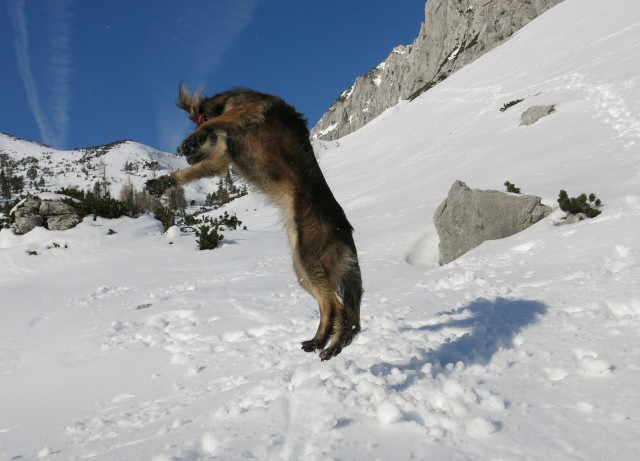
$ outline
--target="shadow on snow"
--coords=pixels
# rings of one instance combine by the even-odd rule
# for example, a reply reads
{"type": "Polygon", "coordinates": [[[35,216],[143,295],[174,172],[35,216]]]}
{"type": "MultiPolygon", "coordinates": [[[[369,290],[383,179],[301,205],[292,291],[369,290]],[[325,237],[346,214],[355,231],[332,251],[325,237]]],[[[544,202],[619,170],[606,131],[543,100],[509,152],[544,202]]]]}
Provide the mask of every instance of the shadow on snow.
{"type": "Polygon", "coordinates": [[[401,334],[409,331],[430,333],[443,332],[447,330],[470,330],[450,340],[445,338],[443,343],[435,350],[424,351],[421,357],[413,357],[405,364],[380,363],[372,366],[369,371],[379,376],[388,374],[394,367],[402,371],[411,370],[416,372],[410,379],[395,388],[400,391],[411,386],[414,380],[422,374],[421,370],[425,364],[433,364],[432,373],[436,375],[444,370],[448,365],[454,365],[459,362],[469,365],[477,364],[482,365],[488,364],[498,350],[513,348],[514,338],[521,330],[537,321],[548,309],[542,302],[527,300],[515,300],[499,298],[492,301],[480,298],[462,307],[441,313],[424,325],[413,328],[406,327],[400,330],[401,334]]]}

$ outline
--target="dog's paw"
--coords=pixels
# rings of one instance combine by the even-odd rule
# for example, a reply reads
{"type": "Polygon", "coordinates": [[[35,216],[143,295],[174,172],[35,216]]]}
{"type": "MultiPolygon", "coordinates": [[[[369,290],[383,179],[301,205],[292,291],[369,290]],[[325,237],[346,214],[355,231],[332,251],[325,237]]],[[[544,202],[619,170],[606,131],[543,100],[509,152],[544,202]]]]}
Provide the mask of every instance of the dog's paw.
{"type": "Polygon", "coordinates": [[[166,175],[155,179],[148,180],[145,184],[145,191],[151,195],[156,197],[160,197],[166,190],[173,186],[177,185],[175,178],[166,175]]]}
{"type": "Polygon", "coordinates": [[[325,347],[326,341],[323,343],[315,339],[304,341],[301,343],[303,351],[312,353],[316,351],[317,350],[321,350],[325,347]]]}
{"type": "Polygon", "coordinates": [[[313,340],[307,340],[309,341],[304,341],[300,344],[302,344],[302,350],[310,353],[315,352],[316,348],[316,342],[313,340]]]}
{"type": "Polygon", "coordinates": [[[202,154],[198,150],[207,143],[215,144],[216,136],[214,132],[202,131],[196,131],[185,139],[182,144],[178,147],[177,152],[180,155],[187,157],[188,162],[191,163],[190,159],[202,154]]]}
{"type": "Polygon", "coordinates": [[[326,361],[338,355],[342,351],[342,347],[338,345],[334,345],[322,350],[319,354],[321,361],[326,361]]]}

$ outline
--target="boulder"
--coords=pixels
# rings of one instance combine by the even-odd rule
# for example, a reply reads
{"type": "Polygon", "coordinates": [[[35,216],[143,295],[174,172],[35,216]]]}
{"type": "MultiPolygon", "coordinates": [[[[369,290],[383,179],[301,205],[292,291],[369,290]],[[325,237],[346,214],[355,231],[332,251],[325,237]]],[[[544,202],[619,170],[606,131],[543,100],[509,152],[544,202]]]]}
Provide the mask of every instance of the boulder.
{"type": "Polygon", "coordinates": [[[484,241],[498,239],[513,235],[529,227],[549,215],[553,210],[549,207],[541,204],[541,198],[535,196],[512,194],[498,191],[470,189],[464,182],[455,181],[450,190],[447,197],[438,207],[434,216],[434,222],[440,240],[439,245],[439,261],[441,265],[452,261],[479,245],[484,241]]]}
{"type": "Polygon", "coordinates": [[[65,230],[76,226],[81,220],[80,216],[72,206],[59,200],[55,200],[43,199],[39,197],[30,197],[15,207],[14,213],[15,217],[16,233],[20,234],[24,234],[30,231],[34,228],[40,226],[50,230],[65,230]]]}
{"type": "Polygon", "coordinates": [[[521,119],[520,126],[529,126],[535,123],[540,119],[556,111],[554,105],[545,105],[543,106],[533,106],[529,108],[522,114],[521,119]]]}
{"type": "Polygon", "coordinates": [[[40,226],[44,226],[45,222],[39,212],[41,202],[39,198],[35,197],[31,197],[26,200],[17,206],[14,212],[16,228],[16,233],[21,234],[28,232],[34,228],[40,226]]]}

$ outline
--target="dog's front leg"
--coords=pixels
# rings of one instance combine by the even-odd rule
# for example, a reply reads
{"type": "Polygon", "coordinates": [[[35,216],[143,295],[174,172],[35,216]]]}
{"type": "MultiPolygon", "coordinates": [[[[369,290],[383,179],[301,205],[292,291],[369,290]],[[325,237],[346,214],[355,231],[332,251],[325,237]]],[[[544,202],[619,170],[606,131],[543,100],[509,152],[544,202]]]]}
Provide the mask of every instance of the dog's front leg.
{"type": "Polygon", "coordinates": [[[170,176],[172,175],[165,175],[160,177],[149,180],[145,183],[145,191],[151,195],[155,197],[161,197],[166,190],[177,185],[176,179],[170,176]]]}
{"type": "MultiPolygon", "coordinates": [[[[188,183],[201,178],[223,176],[228,171],[229,165],[229,158],[226,151],[226,134],[217,132],[215,145],[212,150],[206,150],[202,160],[184,169],[147,181],[145,185],[145,190],[155,196],[161,196],[165,191],[171,187],[188,183]]],[[[200,148],[206,148],[206,144],[200,148]]]]}
{"type": "Polygon", "coordinates": [[[214,149],[217,143],[217,135],[215,131],[201,127],[199,127],[195,132],[188,136],[178,148],[177,153],[186,157],[187,162],[191,165],[193,165],[204,160],[214,149]]]}

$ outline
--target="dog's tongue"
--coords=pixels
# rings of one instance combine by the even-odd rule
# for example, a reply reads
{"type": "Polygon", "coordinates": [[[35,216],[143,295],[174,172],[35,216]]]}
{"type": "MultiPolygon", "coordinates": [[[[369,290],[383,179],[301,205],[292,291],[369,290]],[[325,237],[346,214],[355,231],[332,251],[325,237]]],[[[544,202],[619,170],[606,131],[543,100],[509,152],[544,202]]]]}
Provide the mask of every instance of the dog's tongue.
{"type": "Polygon", "coordinates": [[[205,115],[203,114],[197,114],[196,121],[197,125],[201,125],[205,120],[205,115]]]}

